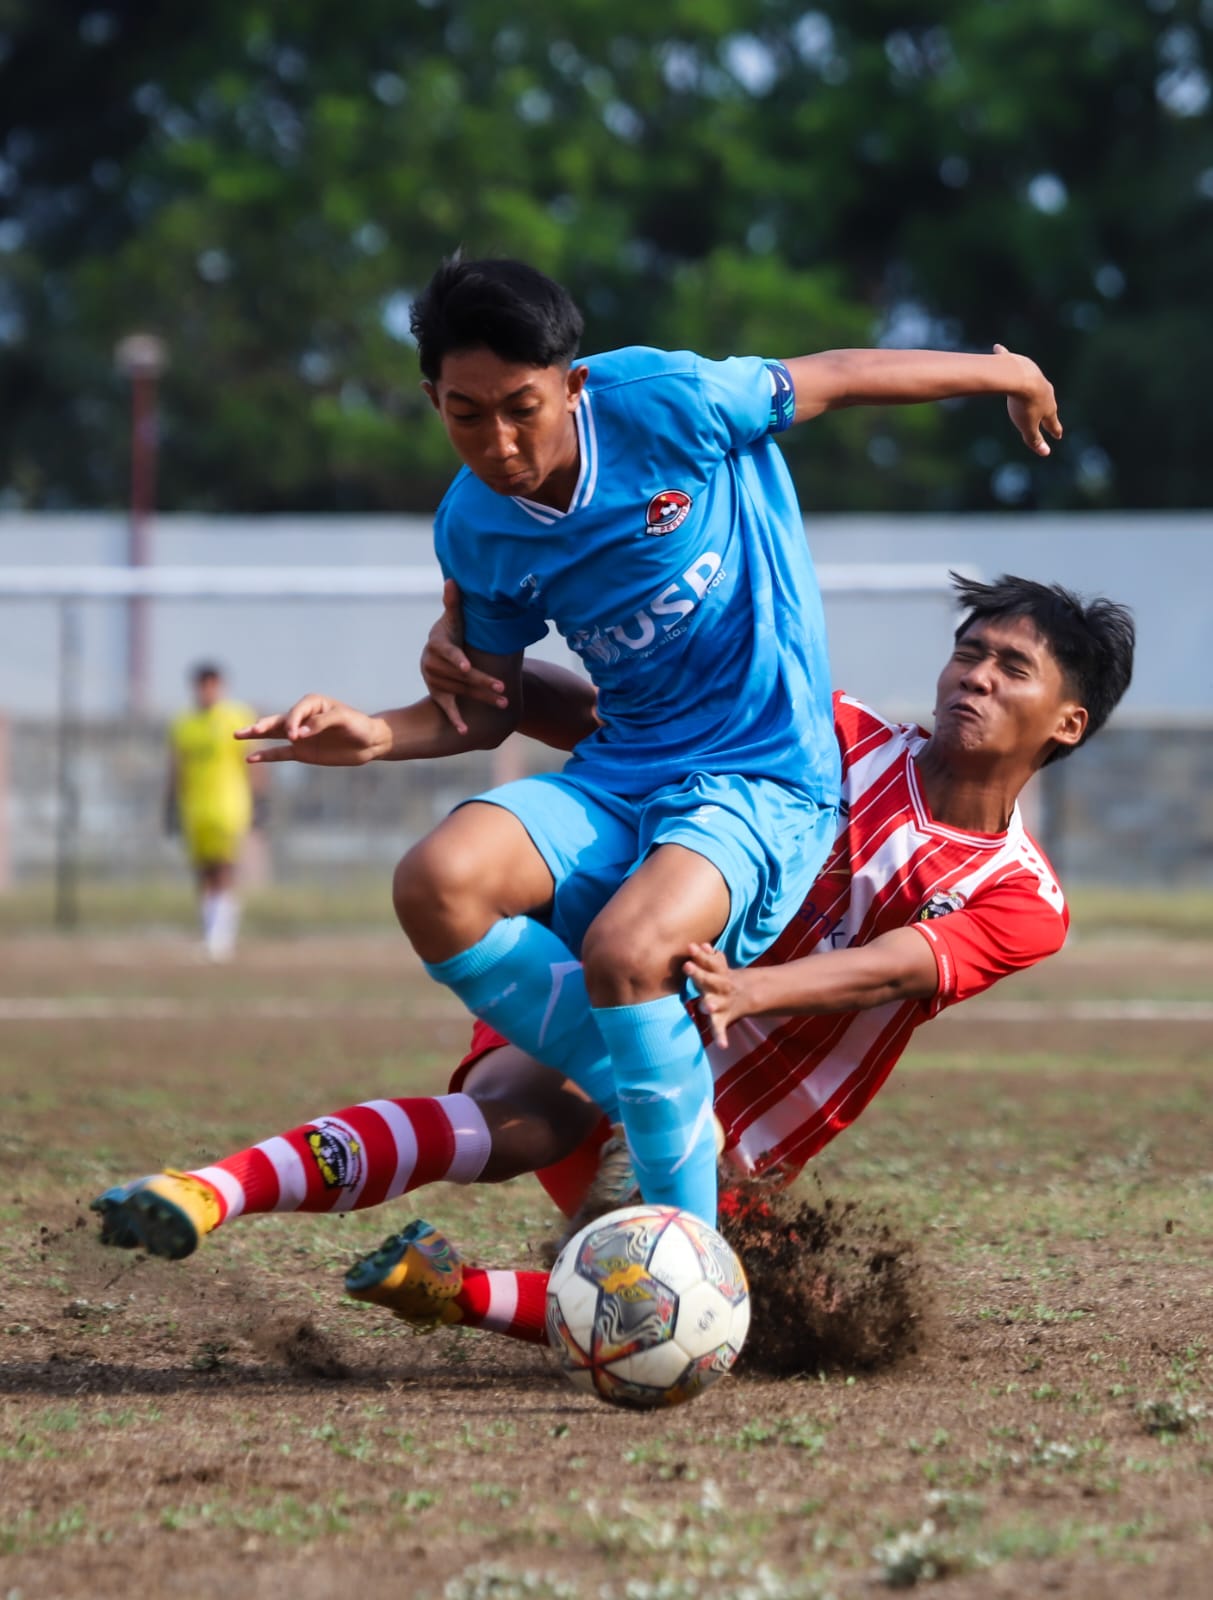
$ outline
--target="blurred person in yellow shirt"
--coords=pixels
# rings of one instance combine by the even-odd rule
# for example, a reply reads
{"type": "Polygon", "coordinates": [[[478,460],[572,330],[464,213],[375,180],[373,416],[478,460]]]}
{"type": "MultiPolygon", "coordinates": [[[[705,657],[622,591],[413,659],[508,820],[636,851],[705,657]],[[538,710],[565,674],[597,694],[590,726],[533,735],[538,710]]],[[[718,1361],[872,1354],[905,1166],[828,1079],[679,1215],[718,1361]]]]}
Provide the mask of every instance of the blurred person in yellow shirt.
{"type": "Polygon", "coordinates": [[[219,666],[204,662],[191,670],[194,705],[174,718],[169,729],[169,768],[165,810],[166,826],[170,832],[180,831],[197,880],[200,918],[205,949],[212,961],[229,960],[234,950],[241,916],[236,873],[263,789],[255,770],[246,765],[244,748],[233,739],[234,730],[247,726],[257,713],[247,704],[225,698],[225,679],[219,666]]]}

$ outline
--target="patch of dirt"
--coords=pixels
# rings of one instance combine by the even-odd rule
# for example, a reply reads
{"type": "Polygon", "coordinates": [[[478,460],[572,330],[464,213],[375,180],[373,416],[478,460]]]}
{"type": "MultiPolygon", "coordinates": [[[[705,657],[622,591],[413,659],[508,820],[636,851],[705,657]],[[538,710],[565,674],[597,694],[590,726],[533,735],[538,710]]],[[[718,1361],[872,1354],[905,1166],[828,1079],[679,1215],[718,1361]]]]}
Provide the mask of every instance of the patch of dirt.
{"type": "MultiPolygon", "coordinates": [[[[423,1336],[342,1297],[347,1261],[420,1210],[487,1267],[519,1261],[549,1215],[534,1185],[429,1189],[374,1218],[281,1216],[236,1222],[183,1263],[100,1247],[85,1203],[103,1185],[166,1160],[193,1165],[369,1093],[431,1092],[465,1045],[464,1019],[433,1021],[420,983],[415,1026],[365,1018],[358,1005],[397,981],[391,957],[334,943],[250,951],[249,972],[197,971],[132,942],[129,966],[107,972],[63,943],[25,950],[0,978],[14,993],[213,995],[213,1016],[188,1026],[141,1017],[5,1023],[0,1038],[11,1181],[0,1226],[0,1592],[37,1600],[99,1600],[131,1592],[189,1600],[229,1589],[253,1600],[320,1600],[354,1581],[361,1595],[591,1597],[668,1592],[831,1594],[854,1600],[889,1591],[874,1550],[933,1523],[950,1600],[1062,1593],[1070,1600],[1179,1600],[1205,1592],[1213,1547],[1208,1508],[1213,1469],[1213,1212],[1206,1107],[1212,1041],[1208,1028],[1070,1020],[990,1025],[975,1005],[931,1027],[874,1105],[821,1159],[820,1175],[725,1228],[750,1273],[755,1313],[741,1372],[684,1408],[643,1415],[614,1410],[570,1388],[545,1350],[454,1328],[423,1336]],[[308,962],[343,1019],[273,1022],[241,1012],[242,993],[290,999],[308,962]],[[920,1227],[925,1192],[948,1202],[920,1227]]],[[[1165,992],[1169,956],[1047,967],[1038,997],[1165,992]]]]}
{"type": "Polygon", "coordinates": [[[734,1187],[720,1228],[745,1265],[752,1298],[752,1326],[739,1366],[774,1375],[812,1374],[822,1370],[872,1370],[889,1365],[920,1348],[933,1306],[927,1277],[912,1242],[899,1237],[882,1211],[824,1197],[816,1204],[774,1193],[760,1185],[734,1187]]]}
{"type": "Polygon", "coordinates": [[[346,1380],[353,1376],[352,1369],[339,1355],[331,1339],[308,1318],[300,1319],[288,1315],[272,1317],[251,1330],[251,1342],[254,1348],[265,1360],[284,1366],[291,1372],[300,1376],[332,1380],[346,1380]]]}

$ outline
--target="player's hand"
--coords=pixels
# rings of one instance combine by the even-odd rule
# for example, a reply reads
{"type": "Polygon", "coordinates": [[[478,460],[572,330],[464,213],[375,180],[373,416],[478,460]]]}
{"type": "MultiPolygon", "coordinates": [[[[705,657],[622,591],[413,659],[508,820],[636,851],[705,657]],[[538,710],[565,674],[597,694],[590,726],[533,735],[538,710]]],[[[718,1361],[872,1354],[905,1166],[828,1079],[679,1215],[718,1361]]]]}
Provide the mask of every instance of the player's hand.
{"type": "Polygon", "coordinates": [[[1014,354],[1001,344],[995,344],[994,354],[1006,356],[1019,365],[1021,378],[1014,388],[1008,388],[1007,410],[1011,420],[1030,450],[1041,456],[1050,456],[1051,448],[1042,435],[1046,432],[1059,441],[1064,432],[1058,416],[1054,389],[1035,362],[1024,356],[1014,354]]]}
{"type": "Polygon", "coordinates": [[[689,946],[689,955],[683,966],[683,971],[699,991],[697,1006],[710,1023],[715,1043],[721,1046],[728,1045],[728,1025],[750,1014],[746,992],[747,974],[745,969],[732,969],[723,954],[709,944],[693,943],[689,946]]]}
{"type": "Polygon", "coordinates": [[[461,599],[458,586],[453,579],[446,579],[443,590],[443,612],[430,631],[420,660],[420,668],[428,694],[458,733],[466,734],[468,729],[459,709],[458,697],[463,696],[500,709],[506,708],[508,703],[503,682],[473,667],[463,651],[463,632],[461,599]]]}
{"type": "Polygon", "coordinates": [[[383,718],[368,715],[341,702],[322,695],[312,694],[303,697],[284,714],[269,715],[234,733],[238,740],[282,739],[287,742],[252,751],[245,759],[251,764],[293,762],[326,766],[358,766],[383,756],[392,746],[391,730],[383,718]]]}

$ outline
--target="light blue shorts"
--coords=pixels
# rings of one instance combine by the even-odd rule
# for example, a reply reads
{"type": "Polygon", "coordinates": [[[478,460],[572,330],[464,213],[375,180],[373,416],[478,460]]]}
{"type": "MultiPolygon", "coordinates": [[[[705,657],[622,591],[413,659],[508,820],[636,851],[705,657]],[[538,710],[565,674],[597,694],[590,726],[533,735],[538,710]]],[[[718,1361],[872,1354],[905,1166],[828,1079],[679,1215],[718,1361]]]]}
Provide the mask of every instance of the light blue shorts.
{"type": "Polygon", "coordinates": [[[729,922],[716,943],[733,965],[746,965],[761,955],[798,911],[834,842],[838,812],[771,780],[696,773],[683,782],[637,797],[620,796],[565,774],[549,774],[518,780],[473,798],[508,809],[523,825],[556,881],[550,927],[574,953],[579,953],[584,932],[616,890],[657,845],[676,843],[706,858],[724,876],[730,895],[729,922]]]}

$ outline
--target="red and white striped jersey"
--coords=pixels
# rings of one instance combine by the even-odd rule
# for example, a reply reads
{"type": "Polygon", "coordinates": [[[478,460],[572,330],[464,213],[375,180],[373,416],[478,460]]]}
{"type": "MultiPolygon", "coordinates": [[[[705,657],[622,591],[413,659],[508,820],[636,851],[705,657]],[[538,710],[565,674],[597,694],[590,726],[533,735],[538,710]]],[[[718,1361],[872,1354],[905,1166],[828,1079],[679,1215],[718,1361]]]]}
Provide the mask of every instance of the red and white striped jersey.
{"type": "MultiPolygon", "coordinates": [[[[1025,830],[1017,806],[1005,833],[981,834],[944,826],[932,818],[919,784],[914,758],[929,736],[919,726],[888,723],[867,706],[836,692],[834,714],[843,772],[839,828],[831,854],[796,916],[756,965],[773,965],[869,941],[891,930],[912,926],[932,944],[940,987],[932,998],[826,1015],[751,1017],[730,1025],[727,1049],[712,1044],[705,1021],[698,1019],[715,1075],[715,1106],[726,1135],[725,1157],[744,1172],[791,1178],[870,1103],[900,1057],[914,1029],[946,1007],[977,994],[1010,973],[1031,966],[1060,949],[1070,920],[1059,885],[1046,858],[1025,830]]],[[[505,1041],[492,1029],[477,1021],[470,1050],[450,1082],[457,1092],[471,1063],[505,1041]]]]}
{"type": "Polygon", "coordinates": [[[939,969],[939,989],[933,998],[827,1015],[753,1017],[730,1026],[728,1048],[708,1045],[716,1082],[716,1109],[726,1131],[726,1156],[745,1171],[791,1176],[861,1113],[888,1076],[916,1027],[946,1007],[980,992],[1008,973],[1031,966],[1062,947],[1069,915],[1049,862],[1025,830],[1017,807],[1004,834],[969,833],[933,820],[919,784],[914,758],[929,737],[919,726],[890,724],[858,701],[834,694],[835,726],[841,749],[843,776],[839,828],[832,852],[798,914],[757,964],[771,965],[870,941],[883,933],[911,925],[931,943],[939,969]]]}

